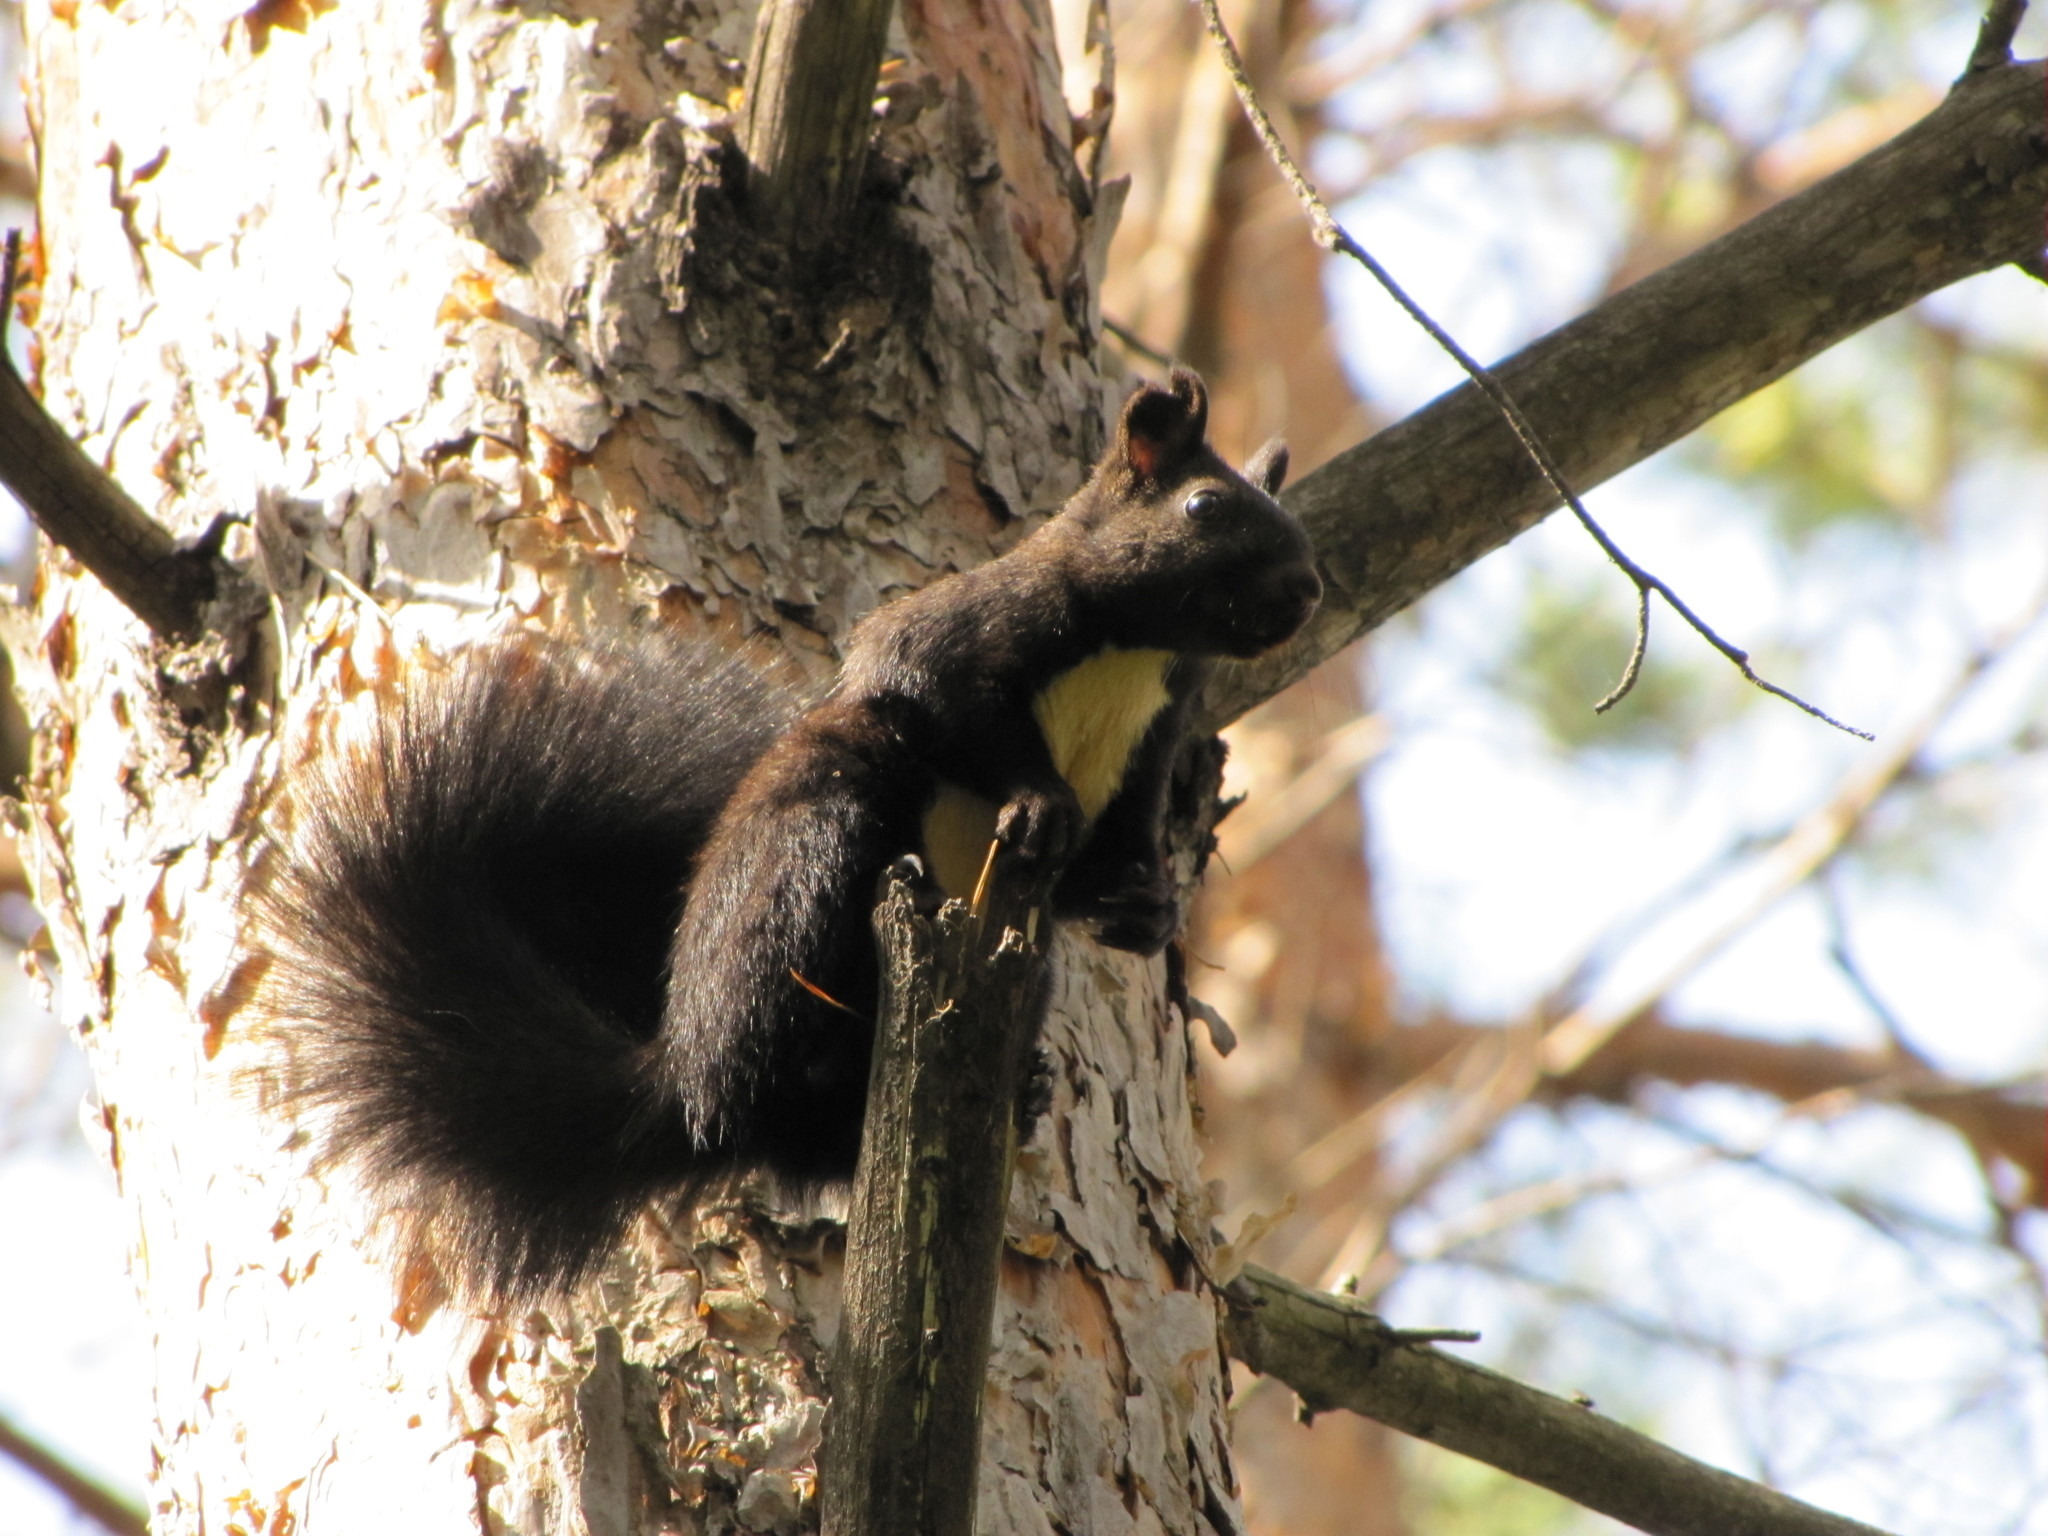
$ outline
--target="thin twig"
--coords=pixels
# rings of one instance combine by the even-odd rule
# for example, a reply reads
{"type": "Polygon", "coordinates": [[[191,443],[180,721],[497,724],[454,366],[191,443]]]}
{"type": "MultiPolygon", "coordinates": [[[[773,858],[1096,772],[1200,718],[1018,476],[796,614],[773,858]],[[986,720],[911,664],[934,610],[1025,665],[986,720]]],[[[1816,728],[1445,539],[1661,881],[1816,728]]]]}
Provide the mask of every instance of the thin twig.
{"type": "Polygon", "coordinates": [[[1450,1328],[1401,1328],[1392,1330],[1393,1337],[1403,1343],[1425,1345],[1447,1342],[1472,1343],[1480,1342],[1483,1336],[1479,1330],[1450,1328]]]}
{"type": "Polygon", "coordinates": [[[9,329],[11,325],[19,272],[21,249],[21,232],[19,226],[8,229],[5,243],[4,258],[0,258],[0,357],[5,357],[9,329]]]}
{"type": "Polygon", "coordinates": [[[1650,613],[1650,587],[1637,583],[1638,607],[1635,635],[1630,654],[1621,677],[1613,689],[1594,706],[1595,713],[1604,713],[1632,691],[1638,680],[1647,655],[1650,613]]]}
{"type": "Polygon", "coordinates": [[[1963,76],[1965,79],[2013,61],[2012,48],[2018,28],[2027,8],[2027,0],[1990,0],[1963,76]]]}
{"type": "Polygon", "coordinates": [[[1549,486],[1611,561],[1635,586],[1639,595],[1639,618],[1635,650],[1619,684],[1595,709],[1604,713],[1629,693],[1637,681],[1647,645],[1648,598],[1656,593],[1752,684],[1833,727],[1869,741],[1872,734],[1842,722],[1797,695],[1761,677],[1752,667],[1750,653],[1717,634],[1669,585],[1630,558],[1589,513],[1522,411],[1493,374],[1462,348],[1337,221],[1286,148],[1251,83],[1241,57],[1223,21],[1217,0],[1197,0],[1235,91],[1257,137],[1301,203],[1319,247],[1357,260],[1392,299],[1458,364],[1474,384],[1494,404],[1549,486]]]}
{"type": "Polygon", "coordinates": [[[1932,1063],[1911,1044],[1901,1019],[1873,983],[1850,945],[1848,920],[1839,886],[1838,867],[1831,864],[1817,885],[1829,931],[1828,953],[1832,963],[1884,1031],[1893,1055],[1919,1068],[1932,1070],[1932,1063]]]}
{"type": "Polygon", "coordinates": [[[1105,316],[1102,322],[1103,328],[1129,351],[1162,367],[1169,367],[1176,361],[1170,355],[1147,342],[1135,332],[1119,322],[1105,316]]]}

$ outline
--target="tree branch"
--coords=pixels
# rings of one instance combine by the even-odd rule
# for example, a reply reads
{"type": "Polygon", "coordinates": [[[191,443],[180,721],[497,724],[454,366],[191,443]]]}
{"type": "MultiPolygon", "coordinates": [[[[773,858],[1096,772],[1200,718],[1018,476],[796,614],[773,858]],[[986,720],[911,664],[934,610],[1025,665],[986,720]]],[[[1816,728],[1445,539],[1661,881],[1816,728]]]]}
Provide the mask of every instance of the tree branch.
{"type": "Polygon", "coordinates": [[[873,103],[893,5],[890,0],[768,0],[758,15],[746,77],[746,102],[740,137],[749,168],[746,195],[759,232],[785,245],[820,249],[841,233],[858,194],[873,117],[873,103]]]}
{"type": "MultiPolygon", "coordinates": [[[[1959,84],[1933,113],[1892,141],[1524,349],[1494,370],[1577,488],[1597,485],[1695,429],[1710,417],[1848,336],[1965,276],[2042,257],[2042,206],[2048,202],[2048,136],[2042,129],[2043,64],[1991,67],[1959,84]]],[[[1555,509],[1561,503],[1480,390],[1468,384],[1332,460],[1282,497],[1309,527],[1326,580],[1326,599],[1307,633],[1271,657],[1219,667],[1202,703],[1207,726],[1225,724],[1555,509]]]]}
{"type": "Polygon", "coordinates": [[[2011,48],[2027,6],[2027,0],[1991,0],[1965,70],[1965,78],[2012,62],[2011,48]]]}
{"type": "Polygon", "coordinates": [[[1613,564],[1635,586],[1638,596],[1636,633],[1629,657],[1617,684],[1591,708],[1603,714],[1635,689],[1647,654],[1651,595],[1660,596],[1695,632],[1734,665],[1745,680],[1831,726],[1870,741],[1870,733],[1847,724],[1755,671],[1750,653],[1719,635],[1670,585],[1627,554],[1585,506],[1543,438],[1499,379],[1466,351],[1335,218],[1285,146],[1263,106],[1222,17],[1219,0],[1199,0],[1205,22],[1254,133],[1300,202],[1319,247],[1350,258],[1363,267],[1396,304],[1448,354],[1496,409],[1549,488],[1613,564]]]}
{"type": "Polygon", "coordinates": [[[1396,1331],[1353,1299],[1307,1290],[1257,1267],[1249,1267],[1226,1289],[1225,1345],[1233,1356],[1295,1389],[1311,1412],[1342,1407],[1506,1471],[1655,1536],[1879,1536],[1875,1528],[1825,1512],[1734,1474],[1706,1465],[1573,1403],[1441,1353],[1396,1331]]]}
{"type": "Polygon", "coordinates": [[[0,358],[0,477],[50,539],[70,552],[160,639],[192,640],[207,627],[208,608],[244,579],[219,560],[210,540],[184,546],[134,502],[106,471],[91,460],[45,410],[10,364],[0,358]]]}
{"type": "MultiPolygon", "coordinates": [[[[2026,1204],[2048,1206],[2042,1171],[2048,1168],[2048,1111],[2038,1093],[2008,1084],[1971,1082],[1901,1061],[1893,1052],[1839,1046],[1818,1040],[1771,1040],[1749,1034],[1673,1023],[1654,1011],[1625,1025],[1573,1070],[1541,1081],[1532,1096],[1552,1103],[1582,1096],[1625,1105],[1647,1081],[1682,1087],[1717,1085],[1749,1089],[1792,1104],[1847,1090],[1869,1103],[1892,1104],[1952,1127],[1983,1162],[2005,1159],[2027,1179],[2026,1204]]],[[[1370,1058],[1375,1074],[1404,1083],[1420,1077],[1454,1054],[1499,1036],[1498,1027],[1439,1017],[1389,1032],[1371,1045],[1370,1058]]]]}
{"type": "Polygon", "coordinates": [[[1021,1085],[1047,987],[1048,887],[999,877],[973,907],[948,902],[934,919],[918,914],[912,879],[899,869],[887,878],[875,918],[884,971],[865,1126],[849,1221],[844,1298],[820,1478],[825,1536],[971,1536],[979,1472],[979,1432],[1021,1085]]]}
{"type": "Polygon", "coordinates": [[[144,1511],[121,1497],[4,1418],[0,1416],[0,1454],[9,1457],[48,1485],[80,1514],[115,1536],[147,1536],[148,1520],[144,1511]]]}

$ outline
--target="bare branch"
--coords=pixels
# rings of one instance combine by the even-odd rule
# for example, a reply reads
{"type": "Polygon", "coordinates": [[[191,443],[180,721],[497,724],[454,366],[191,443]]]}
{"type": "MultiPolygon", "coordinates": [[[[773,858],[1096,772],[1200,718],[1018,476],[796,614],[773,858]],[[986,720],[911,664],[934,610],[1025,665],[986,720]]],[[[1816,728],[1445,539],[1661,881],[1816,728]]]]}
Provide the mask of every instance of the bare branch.
{"type": "Polygon", "coordinates": [[[21,233],[19,227],[10,227],[7,233],[4,251],[4,261],[0,261],[0,358],[5,358],[17,290],[21,252],[21,233]]]}
{"type": "Polygon", "coordinates": [[[123,1498],[6,1419],[0,1416],[0,1454],[10,1458],[54,1490],[79,1513],[115,1536],[149,1536],[146,1512],[123,1498]]]}
{"type": "Polygon", "coordinates": [[[2047,590],[1999,637],[1969,657],[1948,684],[1876,762],[1864,764],[1846,776],[1830,799],[1805,815],[1748,873],[1749,892],[1737,907],[1707,927],[1653,975],[1616,1002],[1583,1006],[1545,1031],[1542,1044],[1542,1069],[1553,1075],[1571,1072],[1626,1023],[1653,1007],[1676,986],[1834,858],[1871,809],[1910,768],[1933,733],[1947,720],[1985,672],[2048,611],[2047,590]]]}
{"type": "Polygon", "coordinates": [[[1651,588],[1640,582],[1637,586],[1637,614],[1634,641],[1622,674],[1615,687],[1594,706],[1595,713],[1605,713],[1632,691],[1638,680],[1647,655],[1649,629],[1651,588]]]}
{"type": "MultiPolygon", "coordinates": [[[[2048,1188],[2040,1175],[2048,1166],[2048,1114],[2043,1083],[1972,1082],[1900,1060],[1893,1052],[1840,1046],[1823,1040],[1769,1040],[1750,1033],[1673,1023],[1653,1011],[1629,1023],[1575,1069],[1541,1082],[1534,1097],[1549,1103],[1585,1097],[1626,1105],[1644,1084],[1654,1082],[1682,1088],[1711,1085],[1745,1088],[1791,1105],[1846,1091],[1865,1103],[1893,1105],[1948,1126],[1962,1136],[1981,1162],[2008,1161],[2028,1182],[2022,1200],[2032,1206],[2048,1206],[2048,1188]]],[[[1476,1047],[1499,1040],[1499,1028],[1440,1017],[1397,1030],[1374,1046],[1375,1070],[1400,1079],[1442,1081],[1445,1064],[1476,1047]]]]}
{"type": "MultiPolygon", "coordinates": [[[[1359,1270],[1381,1250],[1389,1214],[1409,1207],[1453,1166],[1481,1145],[1516,1108],[1573,1080],[1615,1039],[1658,1007],[1667,994],[1833,859],[1872,808],[1913,764],[1923,746],[1991,665],[2048,611],[2047,590],[2019,620],[1967,661],[1937,699],[1872,763],[1863,764],[1743,872],[1734,900],[1635,986],[1610,1001],[1584,1004],[1553,1023],[1539,1016],[1472,1035],[1446,1061],[1432,1063],[1432,1077],[1455,1076],[1449,1112],[1424,1150],[1359,1213],[1323,1277],[1359,1270]]],[[[1298,1158],[1296,1172],[1332,1176],[1347,1159],[1369,1151],[1386,1108],[1418,1088],[1418,1077],[1333,1132],[1298,1158]]],[[[1926,1109],[1978,1140],[1958,1116],[1939,1112],[1935,1094],[1926,1109]]],[[[1885,1074],[1899,1080],[1899,1061],[1887,1057],[1885,1074]]],[[[1982,1101],[1971,1100],[1970,1111],[1982,1125],[1982,1101]]],[[[2034,1162],[2017,1164],[2030,1177],[2034,1162]]]]}
{"type": "Polygon", "coordinates": [[[1746,681],[1836,728],[1870,741],[1870,733],[1846,724],[1754,671],[1749,653],[1720,636],[1668,584],[1628,556],[1588,511],[1527,416],[1497,378],[1459,345],[1395,280],[1389,271],[1337,222],[1282,142],[1252,84],[1222,18],[1218,0],[1199,0],[1208,29],[1254,131],[1304,208],[1319,246],[1354,259],[1458,365],[1493,404],[1547,484],[1612,562],[1636,586],[1640,598],[1636,642],[1620,682],[1594,709],[1604,713],[1635,687],[1647,647],[1648,599],[1653,592],[1662,597],[1698,634],[1736,666],[1746,681]]]}
{"type": "MultiPolygon", "coordinates": [[[[1929,116],[1891,141],[1688,256],[1631,286],[1496,367],[1497,378],[1522,401],[1574,486],[1594,486],[1689,433],[1711,416],[1857,331],[1964,277],[2042,255],[2041,207],[2048,202],[2048,141],[2040,134],[2043,65],[1995,67],[1961,85],[1929,116]]],[[[1203,722],[1220,725],[1277,692],[1417,598],[1540,520],[1559,504],[1555,492],[1500,427],[1497,409],[1475,385],[1465,385],[1304,477],[1283,499],[1308,525],[1326,581],[1326,600],[1306,635],[1269,657],[1219,668],[1204,697],[1203,722]]]]}
{"type": "Polygon", "coordinates": [[[934,917],[920,916],[910,879],[892,870],[874,917],[883,973],[865,1127],[848,1224],[843,1317],[834,1361],[820,1485],[825,1536],[971,1536],[979,1469],[980,1405],[985,1392],[1004,1219],[1015,1152],[1019,1094],[1046,984],[1049,882],[996,864],[992,845],[986,905],[949,903],[934,917]]]}
{"type": "Polygon", "coordinates": [[[1130,352],[1162,367],[1169,367],[1176,361],[1173,357],[1146,341],[1134,331],[1121,323],[1105,316],[1102,321],[1103,329],[1113,337],[1130,352]]]}
{"type": "Polygon", "coordinates": [[[1875,986],[1852,949],[1839,885],[1838,868],[1832,868],[1818,884],[1829,929],[1829,957],[1836,968],[1884,1031],[1892,1049],[1900,1060],[1924,1067],[1929,1065],[1925,1057],[1913,1047],[1899,1017],[1875,986]]]}
{"type": "Polygon", "coordinates": [[[746,77],[746,107],[740,136],[748,165],[747,200],[762,233],[785,244],[819,250],[842,232],[859,190],[873,114],[873,104],[892,6],[891,0],[770,0],[758,14],[746,77]]]}
{"type": "Polygon", "coordinates": [[[1217,855],[1232,874],[1241,874],[1272,853],[1319,814],[1324,807],[1352,788],[1365,767],[1386,750],[1392,735],[1384,718],[1368,714],[1337,727],[1320,742],[1311,761],[1287,783],[1265,791],[1235,810],[1217,829],[1217,855]]]}
{"type": "Polygon", "coordinates": [[[1404,1338],[1354,1299],[1307,1290],[1265,1270],[1249,1266],[1226,1291],[1225,1346],[1234,1357],[1294,1388],[1310,1411],[1345,1408],[1500,1469],[1656,1536],[1881,1536],[1874,1528],[1815,1508],[1758,1484],[1702,1463],[1599,1415],[1589,1404],[1568,1401],[1404,1338]]]}
{"type": "Polygon", "coordinates": [[[1991,0],[1964,72],[1966,78],[2012,62],[2012,46],[2027,6],[2027,0],[1991,0]]]}
{"type": "Polygon", "coordinates": [[[106,471],[90,460],[36,399],[13,368],[0,357],[0,480],[17,496],[42,530],[90,571],[160,639],[192,639],[205,628],[208,608],[241,578],[220,561],[208,544],[182,545],[128,496],[106,471]]]}

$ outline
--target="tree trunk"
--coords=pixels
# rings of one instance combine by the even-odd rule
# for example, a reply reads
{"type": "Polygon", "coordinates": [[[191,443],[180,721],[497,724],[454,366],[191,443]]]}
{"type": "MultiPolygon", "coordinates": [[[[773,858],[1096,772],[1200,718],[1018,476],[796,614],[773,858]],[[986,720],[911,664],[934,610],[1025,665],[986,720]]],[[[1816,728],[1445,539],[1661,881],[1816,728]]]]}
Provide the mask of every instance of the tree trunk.
{"type": "MultiPolygon", "coordinates": [[[[32,0],[27,77],[41,156],[41,387],[52,410],[143,505],[185,535],[224,512],[246,521],[229,539],[274,590],[272,622],[224,697],[167,686],[177,666],[92,579],[50,556],[17,640],[39,746],[23,819],[73,1022],[93,1055],[107,1150],[135,1216],[134,1272],[155,1341],[155,1530],[282,1530],[316,1517],[335,1529],[542,1531],[795,1530],[812,1523],[823,1367],[837,1326],[838,1231],[729,1206],[650,1217],[611,1269],[564,1304],[476,1319],[393,1268],[347,1176],[319,1168],[269,1092],[289,1022],[260,1014],[261,950],[240,924],[283,774],[431,657],[512,625],[590,634],[650,613],[817,680],[851,621],[891,594],[991,556],[1075,488],[1101,443],[1118,370],[1097,347],[1096,287],[1119,196],[1090,184],[1044,9],[905,1],[860,228],[828,270],[792,279],[733,212],[728,122],[754,18],[748,3],[508,9],[483,4],[121,8],[32,0]]],[[[1186,1030],[1165,1003],[1163,967],[1064,938],[1049,1046],[1057,1103],[1020,1159],[984,1424],[984,1530],[1234,1531],[1213,1298],[1198,1278],[1211,1220],[1191,1134],[1186,1030]]]]}

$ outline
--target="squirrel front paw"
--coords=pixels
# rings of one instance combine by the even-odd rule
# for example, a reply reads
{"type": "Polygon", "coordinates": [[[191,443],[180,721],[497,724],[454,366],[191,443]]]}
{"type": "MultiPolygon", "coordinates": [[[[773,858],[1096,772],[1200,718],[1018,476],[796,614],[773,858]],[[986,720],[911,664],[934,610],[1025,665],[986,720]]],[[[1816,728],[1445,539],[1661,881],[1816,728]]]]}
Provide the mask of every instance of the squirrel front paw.
{"type": "Polygon", "coordinates": [[[1027,862],[1063,866],[1077,849],[1085,829],[1085,820],[1078,801],[1071,790],[1062,784],[1055,789],[1026,789],[1018,791],[999,811],[995,836],[1007,851],[1027,862]]]}

